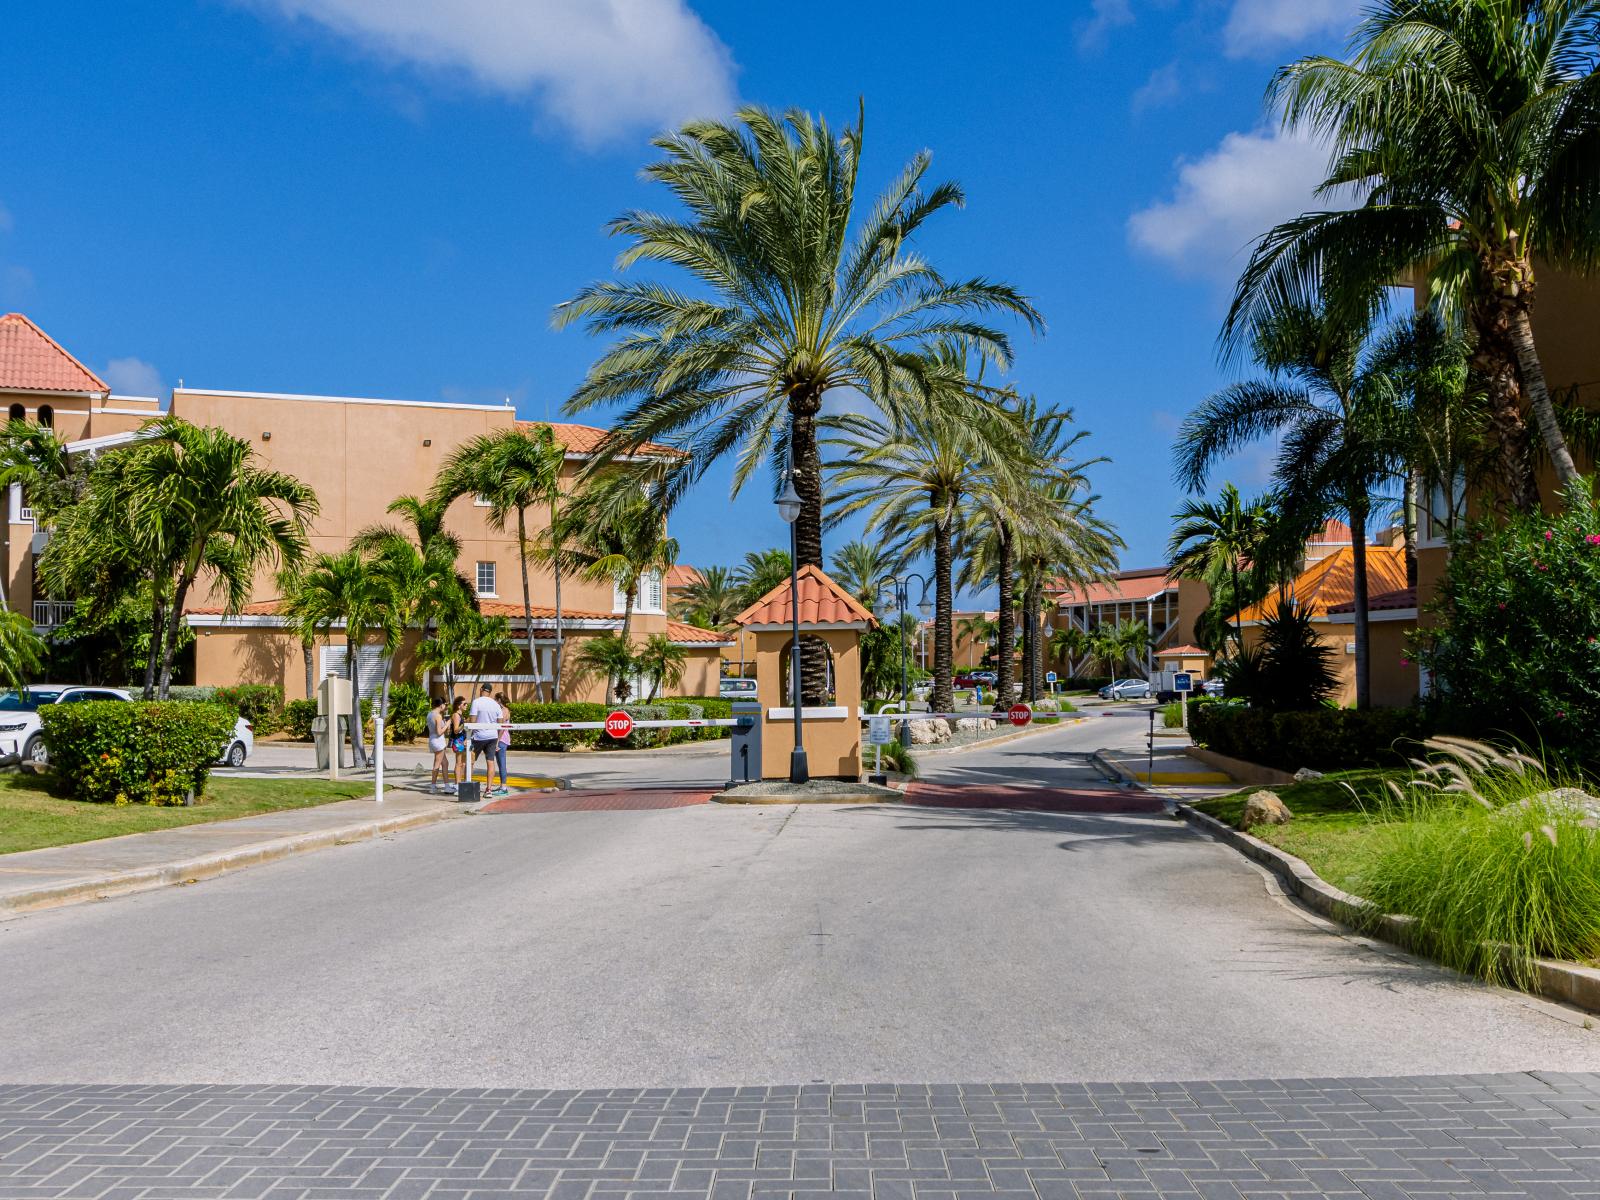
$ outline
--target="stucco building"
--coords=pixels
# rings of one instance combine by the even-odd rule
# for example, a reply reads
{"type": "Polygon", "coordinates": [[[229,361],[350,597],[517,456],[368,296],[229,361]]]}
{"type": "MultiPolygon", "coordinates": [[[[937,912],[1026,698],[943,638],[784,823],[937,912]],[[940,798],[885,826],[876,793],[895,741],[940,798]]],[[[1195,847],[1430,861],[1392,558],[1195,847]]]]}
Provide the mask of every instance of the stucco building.
{"type": "MultiPolygon", "coordinates": [[[[177,387],[165,405],[158,398],[114,396],[98,377],[24,316],[0,317],[0,395],[14,417],[52,425],[74,452],[92,452],[128,442],[143,423],[166,412],[199,425],[218,426],[249,442],[263,465],[296,476],[315,490],[321,506],[310,536],[312,552],[341,552],[362,528],[392,521],[386,506],[399,495],[425,495],[450,451],[473,437],[521,425],[510,406],[177,387]]],[[[285,630],[271,574],[262,574],[250,604],[234,615],[203,595],[190,602],[186,616],[196,635],[193,677],[200,684],[281,683],[288,699],[306,695],[306,673],[302,644],[285,630]]],[[[449,509],[446,525],[462,540],[461,571],[474,586],[483,613],[506,618],[519,642],[525,635],[516,529],[493,529],[486,501],[464,496],[449,509]]],[[[650,575],[640,588],[631,628],[636,641],[662,633],[689,652],[685,675],[675,694],[716,695],[724,636],[670,619],[664,579],[650,575]]],[[[576,679],[573,662],[584,639],[621,627],[623,599],[610,585],[569,577],[562,580],[563,698],[602,700],[604,681],[576,679]]],[[[5,585],[9,606],[32,614],[37,630],[47,634],[71,616],[73,597],[39,597],[34,586],[34,558],[41,547],[25,497],[13,488],[5,498],[5,585]]],[[[539,674],[548,680],[555,666],[555,579],[531,561],[528,567],[539,674]]],[[[566,454],[561,480],[569,492],[606,433],[586,425],[551,423],[549,427],[566,454]]],[[[491,664],[471,677],[503,686],[514,696],[530,696],[536,673],[525,659],[511,669],[491,664]]],[[[314,676],[346,669],[346,651],[341,636],[315,649],[314,676]]],[[[414,662],[419,632],[396,655],[394,678],[420,678],[414,662]]],[[[381,653],[375,645],[362,650],[357,669],[370,683],[381,674],[381,653]]],[[[530,539],[548,527],[548,511],[529,512],[530,539]]]]}

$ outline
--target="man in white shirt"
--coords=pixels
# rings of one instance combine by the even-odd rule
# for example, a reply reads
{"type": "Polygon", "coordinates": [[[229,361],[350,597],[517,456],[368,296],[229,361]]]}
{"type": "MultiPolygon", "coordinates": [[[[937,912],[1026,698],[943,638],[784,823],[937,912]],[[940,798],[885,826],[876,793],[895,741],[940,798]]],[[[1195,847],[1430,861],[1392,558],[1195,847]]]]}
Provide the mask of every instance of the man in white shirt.
{"type": "MultiPolygon", "coordinates": [[[[501,706],[493,699],[491,686],[486,683],[481,685],[479,694],[470,705],[469,723],[472,727],[470,746],[471,760],[475,769],[477,757],[481,754],[485,762],[485,794],[492,794],[487,789],[499,739],[502,714],[501,706]]],[[[497,794],[508,794],[503,778],[497,794]]]]}

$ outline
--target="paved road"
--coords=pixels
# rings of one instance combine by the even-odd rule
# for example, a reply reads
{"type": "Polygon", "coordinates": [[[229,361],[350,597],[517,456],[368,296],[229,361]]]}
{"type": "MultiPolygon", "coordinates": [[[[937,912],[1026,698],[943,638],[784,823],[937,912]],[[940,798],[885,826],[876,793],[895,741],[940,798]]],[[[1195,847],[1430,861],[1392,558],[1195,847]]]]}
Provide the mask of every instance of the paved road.
{"type": "MultiPolygon", "coordinates": [[[[1170,819],[888,807],[707,807],[484,817],[301,858],[189,887],[0,922],[0,1081],[292,1083],[437,1087],[632,1087],[859,1082],[1247,1078],[1600,1068],[1600,1036],[1567,1010],[1472,984],[1393,952],[1336,935],[1274,896],[1256,868],[1170,819]]],[[[1078,783],[1068,752],[1096,739],[1082,724],[977,754],[1078,783]]],[[[940,773],[972,770],[981,758],[929,759],[940,773]]]]}
{"type": "Polygon", "coordinates": [[[1600,1190],[1600,1080],[1592,1075],[1499,1076],[1096,1086],[908,1086],[740,1088],[586,1092],[368,1091],[346,1088],[0,1088],[0,1195],[38,1197],[384,1197],[388,1200],[521,1196],[576,1200],[589,1196],[907,1200],[1106,1197],[1481,1196],[1595,1197],[1600,1190]]]}

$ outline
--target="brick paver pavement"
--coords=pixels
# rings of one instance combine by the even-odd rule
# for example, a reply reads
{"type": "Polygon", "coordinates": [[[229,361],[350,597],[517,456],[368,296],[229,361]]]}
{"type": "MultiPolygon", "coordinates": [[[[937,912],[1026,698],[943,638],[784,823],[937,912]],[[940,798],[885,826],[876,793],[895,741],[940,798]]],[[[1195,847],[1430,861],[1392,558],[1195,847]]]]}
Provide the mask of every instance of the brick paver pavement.
{"type": "Polygon", "coordinates": [[[16,1086],[0,1088],[0,1197],[17,1198],[366,1197],[409,1200],[507,1196],[713,1198],[853,1196],[881,1200],[966,1200],[973,1197],[1279,1197],[1600,1196],[1600,1075],[1542,1074],[1101,1085],[825,1086],[595,1091],[430,1090],[321,1087],[16,1086]]]}

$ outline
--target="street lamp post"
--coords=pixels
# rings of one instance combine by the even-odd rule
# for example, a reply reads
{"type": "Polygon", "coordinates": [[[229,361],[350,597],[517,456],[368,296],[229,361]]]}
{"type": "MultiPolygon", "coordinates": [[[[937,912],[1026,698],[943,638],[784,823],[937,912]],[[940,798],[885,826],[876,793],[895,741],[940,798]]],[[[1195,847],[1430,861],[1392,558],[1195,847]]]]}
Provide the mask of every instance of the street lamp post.
{"type": "Polygon", "coordinates": [[[803,745],[801,667],[798,578],[798,549],[796,523],[803,503],[794,485],[792,461],[786,475],[786,487],[776,502],[780,517],[789,525],[791,538],[791,594],[792,638],[790,668],[791,672],[791,700],[794,730],[794,746],[791,753],[790,782],[795,784],[806,783],[809,778],[807,758],[803,745]]]}
{"type": "MultiPolygon", "coordinates": [[[[898,578],[892,576],[880,583],[879,588],[891,587],[896,610],[902,617],[909,612],[909,584],[913,579],[921,584],[921,598],[918,604],[918,610],[924,618],[931,612],[931,606],[927,599],[929,580],[916,572],[909,572],[898,578]]],[[[905,631],[902,626],[898,631],[901,650],[902,683],[901,696],[902,711],[909,718],[909,698],[907,650],[905,631]]],[[[900,740],[903,746],[910,746],[909,719],[900,723],[900,740]]]]}

